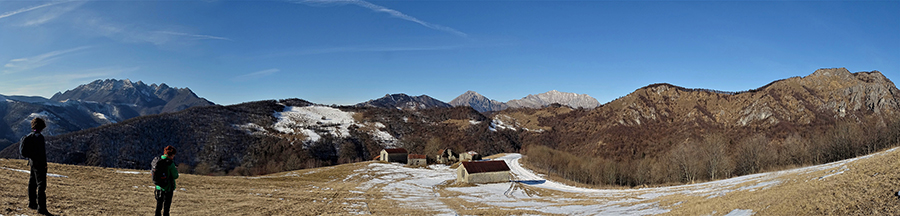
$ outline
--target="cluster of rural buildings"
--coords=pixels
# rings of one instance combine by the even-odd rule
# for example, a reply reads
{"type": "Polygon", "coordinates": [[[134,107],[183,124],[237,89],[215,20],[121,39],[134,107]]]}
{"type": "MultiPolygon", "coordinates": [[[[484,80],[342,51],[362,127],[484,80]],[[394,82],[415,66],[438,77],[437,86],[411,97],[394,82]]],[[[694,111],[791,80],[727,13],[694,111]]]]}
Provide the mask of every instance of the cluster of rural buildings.
{"type": "MultiPolygon", "coordinates": [[[[456,162],[460,162],[457,172],[457,182],[468,183],[482,183],[505,182],[510,181],[510,170],[507,164],[502,160],[482,160],[481,155],[473,151],[469,151],[456,154],[450,149],[445,149],[438,152],[435,158],[435,162],[443,164],[451,164],[456,162]]],[[[400,148],[389,148],[381,151],[380,155],[375,158],[379,161],[392,162],[404,163],[410,166],[425,166],[428,164],[426,155],[418,154],[410,154],[406,149],[400,148]]]]}

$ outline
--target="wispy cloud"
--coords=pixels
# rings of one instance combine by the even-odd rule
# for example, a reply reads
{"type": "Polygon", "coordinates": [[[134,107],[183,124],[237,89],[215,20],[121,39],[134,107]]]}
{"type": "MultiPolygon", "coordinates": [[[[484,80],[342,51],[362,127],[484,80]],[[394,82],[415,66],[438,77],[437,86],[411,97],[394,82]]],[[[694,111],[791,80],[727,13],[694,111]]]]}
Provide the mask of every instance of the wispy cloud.
{"type": "Polygon", "coordinates": [[[315,49],[301,50],[295,53],[299,55],[324,54],[333,53],[348,53],[371,52],[392,52],[415,51],[422,51],[445,50],[450,50],[458,48],[458,46],[397,46],[375,47],[351,47],[341,47],[325,48],[315,49]]]}
{"type": "Polygon", "coordinates": [[[64,50],[59,50],[46,53],[35,56],[15,59],[13,59],[6,63],[4,66],[3,74],[7,74],[14,73],[31,70],[37,68],[47,65],[61,57],[62,55],[90,48],[88,45],[80,47],[64,50]]]}
{"type": "Polygon", "coordinates": [[[57,2],[52,2],[40,5],[29,7],[19,9],[14,11],[10,11],[2,14],[0,14],[0,19],[6,18],[12,16],[34,10],[59,4],[63,3],[67,3],[69,1],[55,1],[57,2]]]}
{"type": "Polygon", "coordinates": [[[243,81],[255,79],[271,75],[280,71],[279,69],[275,68],[271,69],[270,69],[259,71],[254,72],[242,75],[232,78],[232,81],[243,81]]]}
{"type": "Polygon", "coordinates": [[[87,2],[85,1],[76,2],[69,4],[61,5],[56,7],[52,7],[48,9],[44,13],[36,14],[29,19],[20,25],[23,26],[35,26],[43,24],[55,19],[59,17],[64,14],[76,9],[87,2]]]}
{"type": "Polygon", "coordinates": [[[313,48],[309,49],[294,50],[283,52],[270,53],[256,57],[259,58],[267,58],[287,56],[304,55],[332,54],[335,53],[359,53],[382,52],[405,52],[428,51],[451,50],[462,48],[460,46],[346,46],[342,47],[313,48]]]}
{"type": "Polygon", "coordinates": [[[208,35],[193,34],[177,32],[169,31],[156,31],[152,32],[155,33],[167,35],[180,36],[197,39],[204,39],[223,40],[227,40],[231,41],[231,39],[223,37],[214,36],[208,35]]]}
{"type": "Polygon", "coordinates": [[[359,0],[295,0],[291,2],[317,6],[340,5],[346,5],[350,4],[369,9],[376,12],[387,13],[393,17],[413,22],[432,29],[451,33],[463,37],[468,37],[468,34],[449,27],[439,25],[423,21],[417,18],[408,15],[401,12],[365,1],[359,0]]]}
{"type": "Polygon", "coordinates": [[[190,33],[168,30],[151,30],[135,25],[127,25],[104,19],[98,16],[82,16],[75,21],[79,26],[77,27],[85,30],[87,34],[93,34],[124,42],[133,43],[150,43],[156,45],[162,45],[174,43],[186,43],[197,40],[223,40],[232,41],[229,38],[217,36],[190,33]]]}

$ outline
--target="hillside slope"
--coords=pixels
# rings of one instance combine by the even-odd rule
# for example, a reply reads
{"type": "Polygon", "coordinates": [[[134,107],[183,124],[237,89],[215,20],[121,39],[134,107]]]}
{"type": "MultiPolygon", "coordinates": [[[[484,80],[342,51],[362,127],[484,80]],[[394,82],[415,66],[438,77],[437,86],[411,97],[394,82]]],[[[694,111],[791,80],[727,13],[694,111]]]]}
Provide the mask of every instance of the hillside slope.
{"type": "MultiPolygon", "coordinates": [[[[474,150],[488,154],[519,150],[511,135],[491,131],[486,117],[469,107],[409,110],[373,107],[332,107],[318,105],[298,99],[249,102],[237,105],[196,107],[177,112],[138,117],[121,122],[61,135],[47,137],[48,160],[66,164],[139,169],[149,167],[149,161],[141,158],[151,158],[168,144],[178,148],[184,167],[196,173],[254,175],[369,160],[385,147],[405,147],[412,153],[425,154],[444,148],[474,150]]],[[[19,158],[17,145],[0,150],[0,157],[19,158]]]]}
{"type": "MultiPolygon", "coordinates": [[[[182,175],[175,196],[172,213],[182,215],[234,214],[239,215],[344,215],[348,214],[481,215],[537,214],[546,215],[723,215],[727,214],[792,215],[883,215],[900,214],[896,193],[900,184],[900,171],[894,168],[900,164],[900,153],[896,148],[866,156],[822,165],[752,175],[704,183],[667,187],[632,189],[592,189],[569,186],[546,180],[520,165],[520,154],[510,154],[500,157],[511,165],[515,180],[531,180],[520,182],[467,185],[454,185],[455,170],[443,165],[433,165],[426,168],[411,168],[396,164],[366,162],[248,177],[182,175]]],[[[151,182],[146,170],[130,170],[51,164],[48,171],[56,177],[49,177],[48,199],[51,211],[63,215],[125,215],[146,214],[153,211],[151,182]]],[[[7,183],[0,185],[0,201],[6,208],[0,208],[1,215],[35,214],[26,207],[27,164],[22,160],[0,159],[0,180],[7,183]]]]}
{"type": "Polygon", "coordinates": [[[381,98],[375,99],[360,103],[355,105],[357,107],[377,107],[384,108],[413,110],[433,108],[449,108],[451,105],[426,95],[415,96],[411,96],[401,93],[399,94],[388,94],[381,98]]]}
{"type": "Polygon", "coordinates": [[[900,138],[900,90],[879,71],[850,73],[846,68],[818,69],[808,76],[778,80],[759,88],[740,92],[727,92],[704,89],[691,89],[668,84],[651,84],[592,110],[550,108],[536,109],[510,109],[494,113],[491,118],[498,131],[513,130],[522,131],[520,138],[523,149],[548,149],[525,153],[542,158],[534,164],[581,183],[621,185],[629,186],[715,179],[756,173],[760,171],[812,164],[820,164],[850,158],[895,146],[900,138]]]}

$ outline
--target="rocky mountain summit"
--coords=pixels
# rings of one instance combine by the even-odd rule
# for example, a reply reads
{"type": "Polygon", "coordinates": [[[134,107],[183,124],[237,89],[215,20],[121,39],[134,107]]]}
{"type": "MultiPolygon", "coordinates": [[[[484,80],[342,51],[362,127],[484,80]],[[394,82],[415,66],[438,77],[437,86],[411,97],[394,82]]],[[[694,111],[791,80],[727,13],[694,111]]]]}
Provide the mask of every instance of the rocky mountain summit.
{"type": "Polygon", "coordinates": [[[530,94],[522,99],[512,100],[505,103],[490,99],[473,91],[468,91],[454,99],[450,104],[454,106],[469,106],[481,112],[497,111],[504,110],[508,108],[533,108],[537,109],[546,107],[554,104],[558,104],[576,108],[585,108],[592,109],[601,105],[596,99],[585,94],[581,94],[562,92],[555,90],[535,95],[530,94]]]}
{"type": "Polygon", "coordinates": [[[469,106],[478,111],[481,112],[497,111],[505,109],[509,107],[505,103],[490,99],[474,91],[470,90],[463,94],[452,100],[449,104],[455,107],[458,106],[469,106]]]}
{"type": "Polygon", "coordinates": [[[562,92],[556,90],[552,90],[547,92],[535,95],[529,95],[521,99],[508,101],[507,104],[510,108],[519,108],[523,107],[528,108],[541,108],[555,103],[568,106],[575,108],[594,108],[600,106],[600,104],[596,99],[585,94],[581,94],[562,92]]]}
{"type": "Polygon", "coordinates": [[[771,127],[781,123],[804,125],[831,118],[849,117],[858,119],[870,116],[881,119],[881,114],[900,114],[900,92],[893,83],[877,71],[852,73],[843,67],[842,68],[820,69],[805,77],[795,77],[776,81],[757,89],[741,92],[722,92],[699,89],[688,89],[668,84],[655,84],[640,89],[618,100],[609,103],[601,112],[608,114],[616,113],[605,121],[610,124],[637,125],[646,122],[664,120],[720,124],[724,126],[748,126],[771,127]]]}
{"type": "Polygon", "coordinates": [[[452,107],[451,105],[426,95],[415,96],[411,96],[401,93],[399,94],[387,94],[381,98],[372,100],[354,105],[357,107],[370,107],[393,108],[408,110],[414,110],[432,108],[447,108],[452,107]]]}
{"type": "MultiPolygon", "coordinates": [[[[57,93],[49,100],[56,101],[65,101],[72,100],[91,101],[101,103],[106,103],[116,105],[129,105],[133,106],[139,115],[157,114],[167,112],[179,111],[190,107],[214,105],[213,103],[203,98],[199,97],[188,88],[174,88],[170,87],[164,83],[159,85],[155,84],[147,85],[141,81],[133,82],[127,79],[123,80],[109,79],[105,80],[97,80],[87,84],[81,85],[72,90],[68,90],[63,93],[57,93]]],[[[135,116],[126,116],[127,119],[135,116]]]]}

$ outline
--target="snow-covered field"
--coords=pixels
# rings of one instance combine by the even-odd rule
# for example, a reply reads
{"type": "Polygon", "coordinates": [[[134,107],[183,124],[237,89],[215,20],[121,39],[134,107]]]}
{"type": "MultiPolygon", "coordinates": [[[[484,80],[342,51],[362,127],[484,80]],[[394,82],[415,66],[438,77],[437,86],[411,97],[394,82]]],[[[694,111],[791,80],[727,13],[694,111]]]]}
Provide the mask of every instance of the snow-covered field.
{"type": "MultiPolygon", "coordinates": [[[[362,191],[379,189],[386,194],[391,194],[387,198],[400,202],[405,208],[415,208],[437,212],[444,215],[456,215],[455,209],[464,208],[506,209],[527,210],[550,214],[583,215],[649,215],[665,213],[682,203],[662,204],[661,201],[680,195],[686,195],[703,199],[711,199],[740,191],[759,191],[766,190],[783,183],[787,177],[821,173],[806,181],[823,179],[840,174],[849,169],[847,163],[874,156],[872,155],[820,165],[782,171],[756,174],[703,183],[665,187],[633,189],[595,189],[576,187],[548,180],[521,166],[519,162],[523,155],[518,154],[508,154],[497,159],[506,161],[510,168],[514,182],[484,184],[468,187],[455,187],[446,185],[456,179],[456,170],[444,165],[432,165],[425,168],[412,168],[397,164],[372,163],[344,179],[368,179],[357,188],[362,191]],[[462,200],[473,205],[455,206],[451,207],[448,200],[462,200]]],[[[753,209],[733,209],[725,215],[754,215],[753,209]]],[[[882,154],[896,150],[896,148],[880,153],[882,154]]]]}
{"type": "MultiPolygon", "coordinates": [[[[354,112],[346,112],[335,108],[324,106],[312,106],[300,107],[288,106],[281,112],[276,112],[274,115],[278,120],[273,127],[276,131],[289,134],[302,134],[306,136],[308,141],[318,141],[323,134],[329,134],[336,137],[348,137],[350,132],[349,130],[350,126],[369,127],[373,127],[370,133],[374,137],[383,143],[390,144],[394,143],[396,139],[388,133],[383,131],[384,125],[380,123],[374,123],[366,124],[358,122],[353,118],[354,112]]],[[[248,125],[242,125],[241,128],[248,128],[248,125]]]]}

